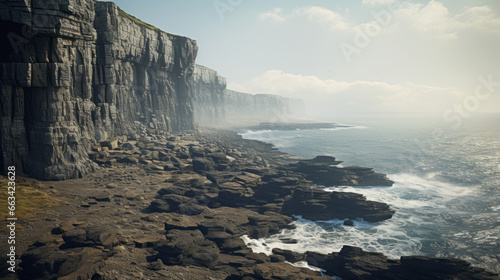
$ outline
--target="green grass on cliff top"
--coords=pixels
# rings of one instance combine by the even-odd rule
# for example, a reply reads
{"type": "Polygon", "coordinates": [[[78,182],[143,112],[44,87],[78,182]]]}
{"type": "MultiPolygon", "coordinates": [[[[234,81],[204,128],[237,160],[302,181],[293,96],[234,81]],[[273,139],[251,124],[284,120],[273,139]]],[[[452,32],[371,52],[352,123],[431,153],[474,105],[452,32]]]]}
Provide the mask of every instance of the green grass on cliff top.
{"type": "Polygon", "coordinates": [[[118,7],[119,15],[125,18],[129,19],[139,25],[154,31],[159,31],[160,29],[139,19],[127,13],[118,7]]]}

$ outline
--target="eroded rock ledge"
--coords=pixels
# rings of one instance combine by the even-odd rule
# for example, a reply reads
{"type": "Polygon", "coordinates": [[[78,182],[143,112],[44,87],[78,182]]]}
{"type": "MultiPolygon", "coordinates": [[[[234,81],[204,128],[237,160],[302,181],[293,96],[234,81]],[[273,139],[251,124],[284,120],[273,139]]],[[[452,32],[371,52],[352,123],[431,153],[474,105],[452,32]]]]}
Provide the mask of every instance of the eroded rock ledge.
{"type": "MultiPolygon", "coordinates": [[[[368,253],[356,248],[346,247],[339,253],[324,255],[313,253],[301,254],[275,249],[272,256],[255,253],[244,244],[241,235],[259,238],[268,236],[291,226],[292,214],[302,215],[311,219],[362,218],[372,221],[382,221],[391,217],[394,212],[386,204],[368,201],[358,194],[326,192],[307,179],[307,174],[293,170],[301,164],[317,164],[321,170],[337,161],[330,157],[321,157],[311,160],[304,160],[277,151],[269,144],[243,139],[233,132],[212,131],[210,132],[165,136],[148,133],[122,138],[115,142],[105,141],[93,147],[92,157],[99,166],[98,171],[84,178],[65,182],[51,182],[55,189],[67,194],[64,198],[71,203],[56,210],[51,219],[43,221],[43,226],[52,221],[45,232],[39,229],[40,236],[21,257],[21,279],[136,279],[239,279],[326,279],[318,272],[293,266],[286,262],[306,261],[344,279],[456,279],[497,279],[495,275],[469,265],[463,261],[422,257],[405,258],[400,261],[389,260],[381,254],[368,253]],[[415,269],[422,278],[410,278],[415,269]]],[[[351,170],[346,169],[345,174],[351,176],[351,170]]]]}

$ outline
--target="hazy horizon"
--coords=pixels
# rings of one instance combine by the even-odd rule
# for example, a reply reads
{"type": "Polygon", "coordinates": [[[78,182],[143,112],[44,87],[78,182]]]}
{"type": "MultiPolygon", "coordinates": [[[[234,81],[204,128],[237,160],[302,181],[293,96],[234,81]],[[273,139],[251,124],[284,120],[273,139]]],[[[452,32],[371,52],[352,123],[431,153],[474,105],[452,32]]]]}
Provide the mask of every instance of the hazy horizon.
{"type": "Polygon", "coordinates": [[[458,118],[469,118],[472,113],[500,113],[500,57],[497,53],[500,48],[500,3],[491,0],[465,1],[400,1],[390,0],[326,1],[245,1],[241,0],[191,1],[178,2],[153,0],[144,2],[125,0],[115,0],[117,4],[125,11],[168,32],[196,39],[199,47],[197,63],[213,69],[228,79],[228,89],[252,93],[276,94],[287,97],[302,98],[307,102],[311,116],[348,113],[412,113],[439,114],[450,122],[456,122],[458,118]]]}

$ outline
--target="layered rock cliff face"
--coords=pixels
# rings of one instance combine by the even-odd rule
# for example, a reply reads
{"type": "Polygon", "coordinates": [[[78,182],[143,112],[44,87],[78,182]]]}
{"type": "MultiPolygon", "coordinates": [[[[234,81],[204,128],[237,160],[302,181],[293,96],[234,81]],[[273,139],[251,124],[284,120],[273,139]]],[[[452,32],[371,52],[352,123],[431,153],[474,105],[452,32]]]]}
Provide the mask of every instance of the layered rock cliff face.
{"type": "Polygon", "coordinates": [[[98,34],[97,43],[97,59],[95,75],[93,100],[97,107],[96,114],[96,138],[102,139],[117,135],[133,132],[135,121],[139,121],[158,131],[178,131],[194,128],[191,95],[191,84],[197,50],[196,42],[187,38],[165,33],[145,24],[126,14],[113,3],[102,3],[96,2],[96,13],[95,28],[98,34]]]}
{"type": "Polygon", "coordinates": [[[0,64],[1,108],[0,138],[2,150],[0,154],[0,167],[4,172],[8,166],[14,165],[19,172],[25,170],[33,177],[45,179],[62,179],[78,177],[92,170],[93,165],[88,158],[88,153],[93,142],[132,132],[142,123],[159,132],[193,129],[194,125],[191,93],[197,46],[194,40],[162,32],[124,13],[113,3],[84,0],[77,1],[67,0],[33,1],[16,0],[0,3],[0,17],[2,29],[0,64]]]}
{"type": "Polygon", "coordinates": [[[302,101],[269,94],[254,94],[256,95],[229,90],[225,90],[225,112],[227,120],[236,120],[241,122],[245,122],[245,120],[262,121],[277,120],[281,118],[285,115],[300,111],[301,102],[302,101]]]}
{"type": "Polygon", "coordinates": [[[300,114],[304,109],[303,100],[287,98],[275,95],[267,94],[250,94],[226,89],[226,79],[218,74],[216,71],[200,65],[196,65],[194,77],[193,95],[194,115],[196,123],[202,126],[234,125],[253,124],[265,121],[275,121],[280,119],[284,116],[294,113],[300,114]]]}
{"type": "Polygon", "coordinates": [[[283,114],[290,113],[287,100],[283,97],[265,94],[253,95],[248,94],[231,90],[226,90],[226,101],[227,115],[230,116],[250,115],[255,116],[261,116],[267,118],[272,118],[283,114]]]}
{"type": "Polygon", "coordinates": [[[268,95],[252,95],[226,90],[226,80],[211,69],[194,65],[198,49],[195,40],[166,33],[123,12],[114,3],[89,0],[61,0],[39,1],[14,0],[0,3],[1,38],[0,43],[0,85],[1,89],[0,112],[0,170],[5,172],[8,166],[16,166],[18,173],[26,173],[35,178],[59,180],[80,177],[94,169],[94,165],[89,159],[88,154],[94,143],[123,135],[135,136],[137,132],[146,128],[156,134],[193,129],[198,125],[218,125],[259,115],[263,121],[291,111],[289,99],[268,95]]]}
{"type": "Polygon", "coordinates": [[[226,110],[225,105],[225,98],[226,80],[223,76],[218,75],[216,71],[200,65],[196,65],[194,77],[194,93],[193,97],[194,115],[196,122],[200,125],[217,125],[225,123],[225,114],[226,110]]]}
{"type": "Polygon", "coordinates": [[[96,61],[95,42],[97,35],[93,27],[94,9],[94,2],[90,0],[82,0],[78,6],[69,1],[59,1],[10,1],[1,8],[2,31],[5,36],[1,36],[1,132],[2,150],[0,163],[3,171],[10,165],[14,165],[18,171],[30,170],[31,176],[48,179],[60,179],[78,176],[93,169],[86,153],[95,135],[92,115],[96,107],[92,100],[92,85],[94,66],[96,61]]]}

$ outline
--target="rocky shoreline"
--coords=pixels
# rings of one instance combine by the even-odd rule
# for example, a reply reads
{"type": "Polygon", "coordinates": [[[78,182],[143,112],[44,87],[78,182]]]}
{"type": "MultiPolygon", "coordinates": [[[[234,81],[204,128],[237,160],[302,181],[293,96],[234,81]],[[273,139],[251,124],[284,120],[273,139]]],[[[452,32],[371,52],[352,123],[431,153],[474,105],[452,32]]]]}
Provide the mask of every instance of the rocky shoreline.
{"type": "Polygon", "coordinates": [[[331,157],[323,156],[307,160],[283,153],[263,142],[243,139],[234,132],[219,130],[187,132],[177,135],[159,136],[145,129],[141,135],[132,135],[94,144],[89,156],[96,164],[96,172],[79,179],[45,182],[60,193],[57,198],[66,203],[50,209],[48,213],[39,215],[35,221],[22,221],[25,231],[18,233],[20,269],[16,274],[4,275],[8,279],[326,279],[320,272],[294,266],[290,263],[304,261],[342,279],[500,279],[497,275],[472,266],[461,260],[427,257],[403,257],[399,260],[391,260],[378,253],[365,252],[358,248],[346,246],[340,251],[326,255],[310,252],[302,254],[276,249],[271,256],[255,253],[247,247],[241,237],[262,238],[292,227],[293,215],[299,215],[312,220],[345,219],[347,227],[350,220],[358,218],[373,222],[380,222],[391,218],[394,213],[387,204],[368,200],[361,195],[350,193],[326,192],[316,185],[393,185],[391,180],[367,167],[337,167],[340,162],[331,157]]]}

